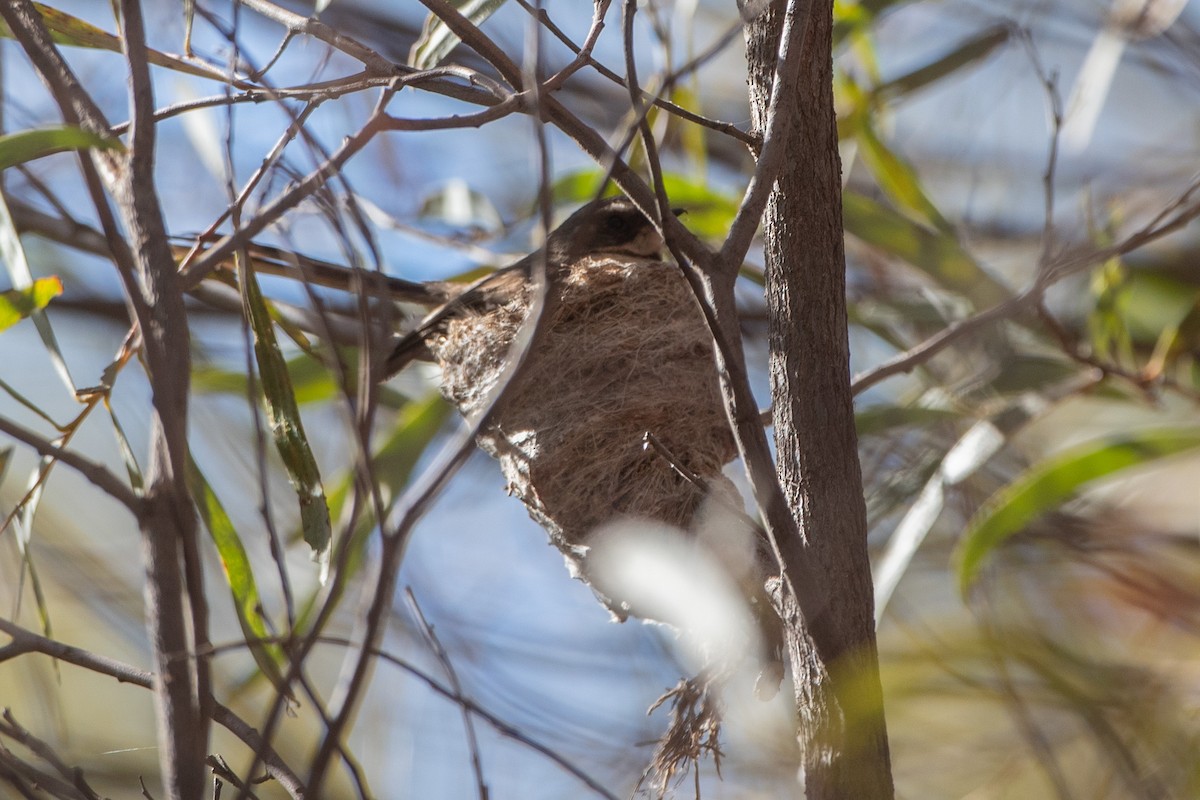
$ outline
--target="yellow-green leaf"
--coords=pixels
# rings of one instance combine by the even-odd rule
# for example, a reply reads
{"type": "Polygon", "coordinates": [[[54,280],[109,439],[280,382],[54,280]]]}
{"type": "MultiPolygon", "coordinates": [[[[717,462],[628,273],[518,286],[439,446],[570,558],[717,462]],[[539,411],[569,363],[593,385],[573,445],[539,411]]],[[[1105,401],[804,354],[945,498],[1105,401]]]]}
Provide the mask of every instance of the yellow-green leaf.
{"type": "MultiPolygon", "coordinates": [[[[338,396],[339,388],[330,371],[317,359],[306,353],[287,359],[286,365],[297,404],[303,405],[331,400],[338,396]]],[[[199,365],[192,370],[192,387],[196,392],[205,393],[230,394],[245,397],[247,390],[248,376],[242,371],[226,369],[211,365],[199,365]]]]}
{"type": "Polygon", "coordinates": [[[931,230],[858,193],[847,191],[843,196],[844,225],[847,231],[863,242],[874,246],[908,263],[929,275],[938,285],[967,297],[978,308],[990,306],[1009,298],[1010,291],[989,275],[962,247],[954,236],[931,230]]]}
{"type": "Polygon", "coordinates": [[[323,583],[327,575],[332,533],[329,513],[318,467],[303,427],[293,386],[273,329],[270,314],[253,270],[240,269],[243,304],[254,338],[254,349],[269,422],[276,447],[297,496],[304,540],[312,547],[314,560],[320,565],[320,579],[323,583]]]}
{"type": "Polygon", "coordinates": [[[36,311],[45,308],[53,298],[61,294],[63,290],[61,281],[55,276],[36,280],[31,286],[23,289],[16,289],[0,292],[0,331],[5,330],[36,311]]]}
{"type": "Polygon", "coordinates": [[[833,39],[835,46],[841,43],[847,36],[864,31],[873,24],[877,16],[892,6],[902,4],[913,0],[835,0],[833,11],[834,26],[833,39]]]}
{"type": "MultiPolygon", "coordinates": [[[[438,65],[462,41],[437,14],[431,13],[426,19],[420,36],[409,52],[409,64],[418,69],[429,69],[438,65]]],[[[477,26],[490,17],[506,0],[448,0],[448,4],[477,26]]]]}
{"type": "Polygon", "coordinates": [[[239,623],[242,629],[248,649],[263,673],[277,690],[289,697],[293,696],[284,679],[279,666],[285,661],[281,648],[265,641],[270,637],[249,557],[232,521],[199,468],[189,456],[189,484],[200,516],[217,550],[239,623]]]}
{"type": "Polygon", "coordinates": [[[880,97],[893,97],[909,93],[936,82],[957,72],[961,69],[987,57],[996,48],[1008,41],[1013,31],[1011,27],[1002,25],[989,27],[950,52],[922,66],[889,81],[876,88],[874,94],[880,97]]]}
{"type": "Polygon", "coordinates": [[[860,114],[857,119],[856,131],[862,159],[871,171],[879,187],[900,210],[920,221],[928,224],[947,235],[953,235],[953,228],[927,196],[912,166],[881,140],[867,114],[860,114]]]}
{"type": "MultiPolygon", "coordinates": [[[[738,208],[738,200],[734,197],[712,189],[706,182],[695,180],[678,173],[666,173],[663,178],[664,187],[672,206],[684,208],[686,213],[683,219],[687,227],[700,237],[716,238],[725,236],[738,208]]],[[[552,196],[557,203],[590,201],[597,196],[604,173],[594,169],[585,169],[565,174],[557,179],[552,187],[552,196]]],[[[616,186],[610,183],[606,188],[605,195],[617,193],[616,186]]]]}
{"type": "MultiPolygon", "coordinates": [[[[119,53],[123,51],[119,38],[77,17],[41,3],[34,3],[53,39],[58,44],[104,50],[119,53]]],[[[147,58],[150,63],[184,73],[225,82],[227,77],[221,70],[185,61],[179,58],[150,48],[147,53],[147,58]]],[[[12,32],[4,22],[0,19],[0,37],[13,39],[12,32]]]]}
{"type": "Polygon", "coordinates": [[[1070,499],[1090,483],[1200,446],[1200,426],[1149,430],[1106,437],[1076,446],[1049,458],[1025,472],[990,498],[970,522],[956,549],[954,556],[959,587],[964,594],[968,591],[988,558],[996,549],[1039,517],[1070,499]]]}
{"type": "Polygon", "coordinates": [[[32,129],[0,136],[0,169],[4,169],[48,155],[60,152],[93,148],[124,150],[124,145],[116,138],[102,136],[75,126],[60,126],[51,128],[32,129]]]}
{"type": "MultiPolygon", "coordinates": [[[[372,457],[372,469],[383,492],[385,511],[390,508],[408,482],[417,463],[441,428],[450,412],[450,405],[435,391],[425,398],[411,401],[403,407],[393,427],[372,457]]],[[[369,532],[377,522],[369,508],[355,523],[346,546],[350,552],[340,579],[331,583],[334,591],[348,584],[348,579],[357,573],[363,564],[369,532]]],[[[329,506],[339,521],[354,489],[357,473],[351,469],[329,493],[329,506]]],[[[317,606],[318,592],[314,592],[303,604],[296,625],[297,631],[305,631],[317,606]]],[[[328,601],[335,603],[341,598],[332,596],[328,601]]]]}

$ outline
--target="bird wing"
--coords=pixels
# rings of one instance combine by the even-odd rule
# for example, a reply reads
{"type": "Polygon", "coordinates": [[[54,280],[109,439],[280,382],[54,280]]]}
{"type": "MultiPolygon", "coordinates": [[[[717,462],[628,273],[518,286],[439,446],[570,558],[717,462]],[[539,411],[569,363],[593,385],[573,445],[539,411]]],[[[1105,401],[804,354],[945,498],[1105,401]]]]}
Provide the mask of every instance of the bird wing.
{"type": "Polygon", "coordinates": [[[458,293],[432,310],[412,329],[398,336],[386,364],[386,378],[393,377],[414,360],[429,360],[429,354],[424,342],[430,334],[442,327],[446,320],[467,313],[502,304],[517,297],[525,288],[529,274],[531,255],[509,266],[488,274],[467,285],[458,293]]]}

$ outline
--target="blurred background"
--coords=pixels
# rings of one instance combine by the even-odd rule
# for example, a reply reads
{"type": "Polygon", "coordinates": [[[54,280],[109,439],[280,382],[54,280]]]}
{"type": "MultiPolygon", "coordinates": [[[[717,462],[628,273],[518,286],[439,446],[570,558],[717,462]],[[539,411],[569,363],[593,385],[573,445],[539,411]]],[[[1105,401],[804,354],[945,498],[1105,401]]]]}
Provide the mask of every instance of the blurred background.
{"type": "MultiPolygon", "coordinates": [[[[1184,0],[918,1],[836,3],[835,76],[845,182],[852,372],[861,375],[956,323],[1024,291],[1049,265],[1079,259],[1037,304],[961,338],[918,369],[874,384],[858,395],[860,446],[871,529],[882,674],[898,796],[906,798],[1185,798],[1199,796],[1200,460],[1200,274],[1195,226],[1186,225],[1200,160],[1200,9],[1184,0]]],[[[473,720],[483,776],[493,799],[591,797],[592,790],[530,742],[546,746],[619,798],[652,789],[639,783],[668,715],[645,710],[689,669],[675,636],[663,627],[613,622],[506,489],[494,461],[476,453],[416,529],[401,574],[451,663],[462,693],[510,728],[473,720]]],[[[515,114],[478,129],[382,134],[344,168],[341,178],[258,238],[299,253],[412,279],[445,278],[504,264],[535,247],[539,157],[531,120],[515,114]]],[[[138,528],[121,507],[69,469],[54,468],[28,520],[36,456],[0,440],[0,603],[7,618],[71,644],[148,669],[138,528]]],[[[294,491],[249,399],[247,329],[238,311],[192,302],[192,454],[248,552],[270,630],[285,630],[287,598],[264,531],[271,525],[289,542],[285,571],[297,608],[324,595],[300,534],[294,491]]],[[[0,662],[0,703],[114,797],[157,774],[151,693],[36,655],[0,662]]],[[[478,796],[462,710],[409,671],[381,661],[348,741],[376,798],[478,796]]],[[[200,106],[159,122],[157,182],[171,233],[185,239],[209,228],[291,122],[281,103],[200,106]]],[[[745,130],[750,126],[740,21],[733,2],[647,0],[637,16],[639,75],[647,88],[724,40],[714,55],[662,90],[677,105],[745,130]]],[[[99,385],[129,326],[112,264],[49,235],[27,232],[21,239],[35,277],[59,276],[65,289],[46,312],[75,388],[99,385]]],[[[711,758],[674,788],[680,797],[798,797],[789,690],[770,703],[732,692],[719,774],[711,758]]],[[[741,141],[659,111],[651,115],[675,203],[696,232],[720,242],[752,165],[741,141]]],[[[436,395],[437,371],[418,367],[387,384],[375,433],[386,496],[394,499],[460,423],[436,395]]],[[[0,334],[0,414],[51,435],[81,413],[37,327],[28,319],[0,334]]],[[[354,463],[350,407],[335,371],[281,335],[307,432],[337,522],[354,463]]],[[[135,362],[72,431],[71,447],[125,475],[122,436],[138,460],[147,450],[148,386],[135,362]]],[[[365,92],[325,98],[251,198],[263,204],[362,126],[377,97],[365,92]]],[[[270,63],[286,31],[247,7],[200,0],[190,44],[199,58],[224,67],[235,52],[252,69],[270,63]]],[[[73,154],[54,155],[3,173],[9,206],[96,225],[73,154]]],[[[426,18],[421,4],[334,0],[319,19],[397,61],[406,61],[426,18]]],[[[4,132],[60,123],[61,117],[18,46],[2,40],[4,132]]],[[[587,67],[560,90],[563,102],[617,145],[630,122],[627,90],[587,67]]],[[[217,694],[255,725],[274,693],[243,646],[216,656],[217,694]]],[[[267,75],[275,87],[308,84],[354,73],[360,66],[313,39],[292,40],[267,75]]],[[[93,47],[66,47],[69,62],[115,124],[128,117],[122,56],[93,47]]],[[[552,185],[561,213],[592,196],[602,173],[570,140],[547,129],[552,185]]],[[[408,601],[398,594],[384,648],[423,673],[453,683],[408,601]]],[[[751,250],[739,292],[760,401],[768,405],[760,253],[751,250]]],[[[243,635],[215,549],[206,552],[214,643],[235,645],[243,635]]],[[[223,96],[222,83],[162,67],[154,75],[159,108],[223,96]]],[[[175,2],[146,2],[150,45],[169,54],[184,52],[185,16],[175,2]]],[[[275,733],[282,754],[303,765],[321,727],[305,703],[275,733]]],[[[524,52],[532,15],[511,0],[482,25],[510,54],[524,52]]],[[[437,117],[471,110],[464,102],[407,88],[389,106],[395,117],[437,117]]],[[[332,643],[314,651],[307,673],[326,698],[337,694],[348,650],[332,643]]],[[[591,4],[546,0],[545,12],[576,43],[588,32],[591,4]]],[[[359,565],[328,633],[353,638],[361,613],[359,565]]],[[[602,65],[624,72],[617,7],[593,53],[602,65]]],[[[112,32],[109,3],[53,1],[53,7],[112,32]]],[[[315,302],[296,281],[263,279],[264,291],[282,305],[315,302]]],[[[541,49],[546,74],[570,62],[571,52],[543,31],[541,49]]],[[[248,762],[246,748],[217,730],[211,747],[236,766],[248,762]]],[[[344,293],[319,293],[328,308],[355,310],[344,293]]],[[[348,775],[338,774],[328,796],[355,796],[348,775]]],[[[478,69],[482,62],[461,46],[446,59],[478,69]]]]}

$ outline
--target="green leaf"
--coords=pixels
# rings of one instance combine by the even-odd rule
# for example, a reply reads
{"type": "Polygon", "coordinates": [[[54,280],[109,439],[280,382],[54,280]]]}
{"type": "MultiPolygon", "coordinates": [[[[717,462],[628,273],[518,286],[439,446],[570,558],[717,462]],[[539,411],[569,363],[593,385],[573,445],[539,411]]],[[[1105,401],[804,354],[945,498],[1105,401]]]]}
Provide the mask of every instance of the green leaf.
{"type": "Polygon", "coordinates": [[[839,44],[848,36],[866,31],[874,22],[876,17],[892,6],[913,1],[911,0],[835,0],[833,12],[834,25],[833,40],[835,46],[839,44]]]}
{"type": "Polygon", "coordinates": [[[950,410],[915,406],[908,407],[899,405],[881,404],[858,410],[855,414],[856,431],[860,437],[880,435],[896,428],[926,427],[943,422],[955,421],[962,418],[962,414],[950,410]]]}
{"type": "MultiPolygon", "coordinates": [[[[417,463],[450,414],[451,406],[435,391],[423,399],[411,401],[402,409],[395,424],[372,458],[372,469],[383,490],[385,511],[389,509],[409,481],[417,463]]],[[[359,570],[364,562],[369,532],[377,522],[369,509],[356,522],[345,546],[351,551],[344,572],[330,585],[339,592],[359,570]]],[[[340,520],[353,491],[358,473],[351,469],[329,493],[329,504],[334,515],[340,520]]],[[[296,624],[297,631],[305,631],[316,609],[319,592],[315,591],[302,605],[296,624]]],[[[328,602],[336,603],[341,597],[330,597],[328,602]]]]}
{"type": "Polygon", "coordinates": [[[109,413],[113,426],[114,434],[132,487],[136,493],[141,494],[144,488],[144,480],[135,455],[122,426],[110,401],[110,395],[105,393],[103,401],[106,409],[109,413]]]}
{"type": "MultiPolygon", "coordinates": [[[[330,400],[338,395],[338,386],[330,372],[319,360],[306,353],[285,360],[286,367],[296,401],[300,406],[330,400]]],[[[228,394],[245,397],[248,389],[247,375],[242,371],[226,369],[211,365],[205,365],[194,368],[192,376],[192,385],[194,390],[201,393],[228,394]]]]}
{"type": "MultiPolygon", "coordinates": [[[[595,198],[600,191],[604,173],[597,169],[588,168],[566,173],[561,176],[554,181],[551,188],[551,196],[554,204],[577,203],[586,202],[595,198]]],[[[615,185],[609,181],[604,187],[603,196],[612,196],[620,192],[615,185]]]]}
{"type": "MultiPolygon", "coordinates": [[[[121,46],[119,38],[81,19],[41,3],[34,4],[55,43],[60,44],[86,47],[121,52],[121,46]]],[[[0,37],[14,38],[10,28],[4,21],[0,19],[0,37]]]]}
{"type": "Polygon", "coordinates": [[[318,467],[305,433],[287,366],[276,339],[270,315],[253,270],[241,268],[240,273],[244,309],[254,336],[254,348],[269,422],[276,447],[298,498],[302,531],[305,540],[312,548],[314,560],[320,565],[320,579],[323,584],[328,574],[328,562],[332,536],[330,517],[318,467]]]}
{"type": "MultiPolygon", "coordinates": [[[[33,287],[35,283],[24,248],[7,203],[0,192],[0,260],[9,276],[15,290],[26,290],[33,287]]],[[[73,396],[76,392],[77,388],[71,376],[48,317],[42,309],[34,309],[29,315],[32,319],[57,374],[64,385],[73,396]]]]}
{"type": "Polygon", "coordinates": [[[392,497],[396,497],[409,481],[417,462],[450,415],[450,406],[436,391],[423,399],[411,402],[403,409],[395,426],[380,446],[373,460],[373,468],[382,484],[389,490],[392,497]]]}
{"type": "Polygon", "coordinates": [[[1181,327],[1188,318],[1196,313],[1200,299],[1200,290],[1193,284],[1169,274],[1155,273],[1140,268],[1128,272],[1125,277],[1128,292],[1123,310],[1127,319],[1126,324],[1133,341],[1144,344],[1156,341],[1165,329],[1181,327]]]}
{"type": "MultiPolygon", "coordinates": [[[[434,392],[425,398],[409,402],[401,411],[395,425],[375,452],[372,461],[372,470],[383,491],[384,502],[388,508],[408,483],[416,464],[449,415],[450,406],[438,393],[434,392]]],[[[357,479],[358,471],[351,469],[330,493],[329,503],[334,516],[339,515],[343,510],[357,479]]],[[[368,525],[374,523],[374,519],[366,521],[368,525]]]]}
{"type": "Polygon", "coordinates": [[[1093,271],[1091,286],[1094,302],[1087,318],[1087,324],[1093,350],[1101,359],[1119,362],[1129,366],[1135,363],[1133,338],[1128,327],[1131,290],[1130,270],[1117,258],[1111,258],[1093,271]]]}
{"type": "Polygon", "coordinates": [[[857,115],[855,130],[863,161],[872,172],[880,188],[896,207],[919,221],[927,223],[946,236],[953,237],[953,228],[927,196],[912,166],[884,143],[879,137],[867,114],[861,113],[857,115]]]}
{"type": "MultiPolygon", "coordinates": [[[[739,207],[737,198],[714,190],[705,182],[692,179],[679,173],[665,173],[663,179],[664,187],[672,206],[686,209],[683,220],[688,228],[700,237],[715,238],[724,237],[739,207]]],[[[586,169],[564,174],[552,185],[552,197],[556,203],[574,203],[590,201],[598,195],[604,172],[593,169],[586,169]]],[[[619,192],[614,185],[609,183],[603,195],[610,196],[619,192]]]]}
{"type": "Polygon", "coordinates": [[[910,264],[925,273],[942,287],[968,297],[976,307],[983,308],[1006,300],[1011,292],[990,276],[962,247],[954,236],[933,231],[858,193],[848,191],[843,194],[844,221],[846,230],[864,243],[874,246],[910,264]]]}
{"type": "Polygon", "coordinates": [[[682,218],[686,226],[698,236],[712,239],[725,237],[739,206],[738,198],[712,190],[705,182],[693,180],[677,173],[666,173],[663,179],[665,191],[673,207],[683,207],[686,212],[682,218]]]}
{"type": "MultiPolygon", "coordinates": [[[[41,3],[33,3],[51,35],[52,40],[58,44],[104,50],[116,53],[122,53],[122,46],[119,38],[79,18],[41,3]]],[[[221,70],[195,63],[189,63],[181,58],[148,48],[147,59],[150,63],[183,73],[225,82],[228,76],[221,70]]],[[[0,38],[14,38],[6,23],[0,19],[0,38]]]]}
{"type": "Polygon", "coordinates": [[[189,485],[196,502],[200,516],[218,552],[227,584],[230,590],[236,614],[250,652],[263,673],[278,691],[289,697],[293,696],[278,666],[285,661],[279,645],[266,643],[271,634],[263,617],[261,602],[249,557],[232,521],[196,463],[189,457],[189,485]]]}
{"type": "Polygon", "coordinates": [[[119,139],[96,134],[75,126],[58,126],[58,127],[27,130],[0,136],[0,169],[4,169],[55,153],[92,148],[124,150],[124,146],[119,139]]]}
{"type": "MultiPolygon", "coordinates": [[[[443,20],[433,12],[426,19],[420,36],[409,52],[409,64],[418,69],[429,69],[438,65],[461,41],[459,37],[453,33],[443,20]]],[[[505,0],[448,0],[449,4],[475,25],[478,26],[502,6],[505,0]]]]}
{"type": "Polygon", "coordinates": [[[989,556],[1001,545],[1042,515],[1072,498],[1089,483],[1200,446],[1200,426],[1150,430],[1107,437],[1079,445],[1051,457],[1027,471],[990,498],[970,522],[956,549],[954,557],[960,591],[965,595],[978,575],[989,556]]]}
{"type": "Polygon", "coordinates": [[[1012,30],[1007,26],[994,26],[983,31],[950,52],[925,65],[878,86],[873,92],[877,97],[891,98],[907,94],[936,82],[957,72],[963,68],[990,55],[996,48],[1005,43],[1011,38],[1012,30]]]}
{"type": "Polygon", "coordinates": [[[1079,375],[1080,369],[1079,364],[1061,355],[1044,355],[1022,352],[1018,352],[1009,357],[996,359],[994,365],[999,371],[990,381],[991,390],[1003,394],[1016,394],[1029,391],[1042,393],[1049,387],[1054,386],[1079,375]]]}
{"type": "Polygon", "coordinates": [[[63,289],[61,281],[55,276],[36,280],[31,286],[21,289],[16,289],[0,292],[0,331],[7,329],[34,312],[45,308],[53,298],[61,294],[63,289]]]}

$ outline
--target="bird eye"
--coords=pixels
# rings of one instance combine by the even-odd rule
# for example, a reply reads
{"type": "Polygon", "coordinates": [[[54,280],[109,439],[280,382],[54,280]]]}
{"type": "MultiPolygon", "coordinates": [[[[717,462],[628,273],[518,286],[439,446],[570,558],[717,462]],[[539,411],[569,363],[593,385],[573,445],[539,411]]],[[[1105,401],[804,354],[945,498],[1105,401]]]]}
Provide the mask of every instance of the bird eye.
{"type": "Polygon", "coordinates": [[[628,225],[627,221],[624,216],[616,214],[611,214],[606,219],[604,224],[606,229],[610,232],[615,233],[619,233],[623,232],[627,229],[628,225]]]}

